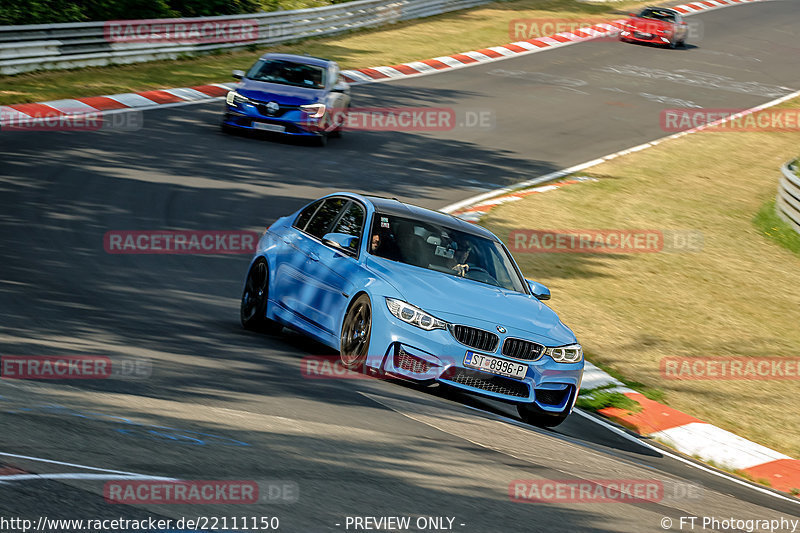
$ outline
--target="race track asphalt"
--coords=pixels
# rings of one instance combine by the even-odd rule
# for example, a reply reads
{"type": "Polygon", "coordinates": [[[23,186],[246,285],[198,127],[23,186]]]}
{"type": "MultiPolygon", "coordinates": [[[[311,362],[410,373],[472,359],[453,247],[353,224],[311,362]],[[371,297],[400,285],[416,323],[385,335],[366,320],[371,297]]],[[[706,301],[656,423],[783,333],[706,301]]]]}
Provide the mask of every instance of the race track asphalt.
{"type": "Polygon", "coordinates": [[[346,516],[429,516],[454,518],[453,530],[470,532],[577,531],[662,532],[662,518],[669,517],[676,532],[681,516],[758,519],[798,517],[798,505],[689,465],[642,446],[577,414],[554,431],[530,428],[508,419],[514,411],[501,404],[378,380],[309,380],[300,375],[301,358],[331,352],[292,333],[271,336],[243,331],[238,322],[238,297],[249,258],[244,255],[114,255],[104,252],[103,237],[108,230],[258,230],[324,193],[345,189],[391,196],[433,208],[662,137],[659,115],[664,108],[748,108],[800,89],[799,1],[773,1],[716,10],[691,18],[702,23],[702,36],[683,51],[597,41],[429,76],[354,87],[354,105],[366,107],[453,107],[460,123],[483,111],[491,127],[460,126],[441,132],[349,132],[323,149],[290,141],[226,135],[219,131],[220,101],[144,112],[141,128],[132,131],[0,133],[0,355],[103,355],[150,359],[153,371],[147,379],[80,381],[0,381],[0,452],[28,457],[0,456],[0,464],[45,477],[0,483],[0,517],[58,518],[278,516],[284,532],[346,531],[346,516]],[[87,479],[88,467],[191,480],[282,480],[300,487],[296,503],[237,505],[119,505],[103,501],[104,479],[87,479]],[[630,503],[520,503],[509,500],[509,484],[518,479],[639,479],[663,483],[662,501],[630,503]]]}

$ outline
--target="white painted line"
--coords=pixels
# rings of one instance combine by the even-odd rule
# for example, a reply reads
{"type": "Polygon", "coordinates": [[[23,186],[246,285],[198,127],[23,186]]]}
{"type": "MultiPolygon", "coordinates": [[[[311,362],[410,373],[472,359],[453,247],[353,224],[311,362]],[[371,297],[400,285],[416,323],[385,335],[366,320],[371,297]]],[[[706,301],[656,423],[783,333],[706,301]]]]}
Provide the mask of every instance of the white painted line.
{"type": "Polygon", "coordinates": [[[510,44],[518,46],[530,51],[537,50],[540,48],[531,43],[524,41],[517,41],[519,42],[510,43],[510,44]]]}
{"type": "Polygon", "coordinates": [[[94,471],[103,472],[128,476],[144,476],[141,474],[130,472],[93,467],[78,464],[59,461],[35,457],[22,455],[3,452],[0,452],[0,456],[10,457],[18,459],[48,463],[94,471]]]}
{"type": "Polygon", "coordinates": [[[559,46],[564,44],[566,44],[553,38],[549,36],[544,36],[546,37],[540,37],[535,40],[537,40],[543,43],[547,44],[551,46],[559,46]]]}
{"type": "Polygon", "coordinates": [[[372,69],[392,78],[404,77],[405,75],[401,72],[391,67],[383,66],[377,66],[375,67],[371,67],[372,69]]]}
{"type": "Polygon", "coordinates": [[[759,465],[778,460],[792,458],[779,452],[753,442],[715,426],[705,423],[694,422],[654,433],[650,436],[661,440],[682,453],[691,456],[696,456],[704,460],[710,460],[727,468],[742,470],[759,465]]]}
{"type": "Polygon", "coordinates": [[[134,93],[125,93],[121,94],[106,96],[128,107],[132,108],[153,106],[159,104],[156,102],[134,93]]]}
{"type": "Polygon", "coordinates": [[[416,70],[420,72],[432,72],[438,70],[429,65],[419,61],[415,61],[413,62],[409,62],[404,65],[416,70]]]}
{"type": "Polygon", "coordinates": [[[164,91],[177,97],[187,101],[201,100],[205,100],[211,98],[211,96],[191,88],[177,88],[173,89],[164,89],[164,91]]]}
{"type": "Polygon", "coordinates": [[[6,476],[0,476],[0,484],[12,481],[47,480],[104,480],[108,481],[115,480],[147,480],[170,481],[178,481],[174,478],[156,476],[134,475],[126,475],[126,476],[110,474],[67,473],[54,473],[50,474],[18,474],[6,476]]]}
{"type": "Polygon", "coordinates": [[[494,60],[486,55],[479,52],[473,51],[469,51],[461,54],[476,60],[480,62],[486,62],[494,60]]]}
{"type": "Polygon", "coordinates": [[[463,67],[465,64],[460,61],[448,56],[441,56],[432,59],[443,63],[451,67],[463,67]]]}
{"type": "Polygon", "coordinates": [[[517,54],[517,53],[503,46],[493,46],[486,49],[491,50],[500,54],[504,56],[512,56],[517,54]]]}
{"type": "Polygon", "coordinates": [[[671,453],[661,448],[652,445],[623,431],[599,418],[590,415],[579,409],[574,409],[573,412],[596,423],[605,428],[628,440],[639,444],[658,453],[689,465],[705,472],[709,473],[770,496],[799,505],[800,505],[800,500],[787,497],[762,487],[750,483],[738,478],[703,465],[680,456],[671,453]]]}
{"type": "Polygon", "coordinates": [[[603,157],[534,178],[468,198],[444,207],[440,211],[447,213],[511,192],[518,189],[524,189],[561,178],[627,154],[639,151],[660,144],[665,141],[694,133],[729,121],[753,112],[769,108],[800,96],[800,90],[784,96],[701,127],[675,133],[631,148],[625,149],[603,157]]]}
{"type": "Polygon", "coordinates": [[[363,81],[367,82],[372,80],[372,78],[362,73],[355,70],[346,70],[341,72],[344,75],[352,79],[363,81]]]}
{"type": "Polygon", "coordinates": [[[69,99],[63,99],[61,100],[41,102],[41,104],[49,106],[63,113],[71,114],[92,113],[99,112],[96,108],[77,100],[69,99]]]}

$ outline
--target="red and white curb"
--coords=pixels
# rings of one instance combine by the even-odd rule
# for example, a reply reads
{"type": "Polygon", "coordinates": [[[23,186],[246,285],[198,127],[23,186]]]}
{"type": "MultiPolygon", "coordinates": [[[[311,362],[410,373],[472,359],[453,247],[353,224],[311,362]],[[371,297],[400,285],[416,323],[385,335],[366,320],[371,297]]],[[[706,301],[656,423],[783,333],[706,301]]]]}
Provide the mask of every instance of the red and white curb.
{"type": "MultiPolygon", "coordinates": [[[[640,405],[641,409],[638,413],[616,408],[604,408],[599,413],[643,435],[656,439],[685,454],[726,469],[738,471],[758,481],[765,481],[775,489],[800,495],[800,461],[789,456],[758,444],[672,408],[654,401],[627,387],[621,382],[586,360],[581,394],[589,394],[598,389],[622,393],[640,405]]],[[[567,185],[598,180],[588,177],[570,177],[573,173],[580,172],[612,159],[649,148],[666,141],[705,130],[747,114],[769,108],[800,96],[800,90],[793,93],[721,120],[614,153],[604,157],[476,196],[444,207],[440,210],[474,222],[498,205],[520,200],[530,195],[558,189],[567,185]],[[562,182],[549,183],[566,177],[562,182]]]]}
{"type": "MultiPolygon", "coordinates": [[[[57,129],[59,120],[67,120],[73,116],[116,113],[128,110],[142,110],[195,103],[223,97],[236,83],[223,84],[213,84],[182,88],[156,90],[35,103],[0,106],[0,125],[23,125],[46,118],[45,125],[57,129]]],[[[342,71],[342,75],[352,84],[373,83],[415,76],[428,75],[549,50],[618,33],[624,19],[619,19],[572,32],[562,32],[547,36],[456,54],[391,66],[381,66],[342,71]]],[[[705,0],[672,7],[686,16],[715,9],[766,0],[705,0]]]]}
{"type": "MultiPolygon", "coordinates": [[[[548,36],[519,41],[513,43],[424,60],[397,65],[373,67],[343,71],[342,74],[351,84],[370,83],[431,74],[449,70],[473,66],[484,63],[511,58],[561,47],[598,38],[616,35],[627,18],[600,23],[571,32],[561,32],[548,36]]],[[[706,0],[671,7],[687,17],[700,12],[741,4],[763,1],[765,0],[706,0]]]]}
{"type": "Polygon", "coordinates": [[[59,100],[36,103],[19,104],[0,106],[0,125],[22,125],[45,119],[44,124],[49,125],[54,119],[57,126],[59,120],[66,120],[71,117],[113,113],[117,112],[165,107],[209,100],[225,96],[235,84],[210,84],[192,87],[145,91],[134,93],[125,93],[112,95],[59,100]]]}

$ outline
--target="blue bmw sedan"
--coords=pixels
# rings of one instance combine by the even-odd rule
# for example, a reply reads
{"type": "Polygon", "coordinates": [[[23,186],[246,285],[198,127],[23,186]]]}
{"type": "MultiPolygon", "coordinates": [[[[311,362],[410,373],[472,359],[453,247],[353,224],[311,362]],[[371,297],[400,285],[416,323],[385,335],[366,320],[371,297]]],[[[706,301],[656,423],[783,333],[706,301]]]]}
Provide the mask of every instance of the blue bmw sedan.
{"type": "Polygon", "coordinates": [[[490,231],[449,215],[389,199],[340,192],[317,200],[272,224],[261,238],[245,279],[240,312],[243,327],[277,332],[285,325],[338,350],[344,367],[421,382],[446,384],[469,392],[516,404],[523,421],[550,428],[562,422],[572,410],[580,387],[584,367],[583,352],[572,331],[542,301],[550,298],[549,290],[537,282],[525,280],[505,245],[490,231]]]}
{"type": "Polygon", "coordinates": [[[270,53],[263,56],[245,73],[241,71],[233,71],[234,77],[241,80],[240,84],[228,93],[226,99],[226,108],[222,123],[223,131],[230,131],[234,129],[264,131],[294,136],[312,137],[322,145],[326,144],[329,136],[339,136],[350,104],[350,86],[342,80],[338,64],[333,61],[313,57],[270,53]]]}

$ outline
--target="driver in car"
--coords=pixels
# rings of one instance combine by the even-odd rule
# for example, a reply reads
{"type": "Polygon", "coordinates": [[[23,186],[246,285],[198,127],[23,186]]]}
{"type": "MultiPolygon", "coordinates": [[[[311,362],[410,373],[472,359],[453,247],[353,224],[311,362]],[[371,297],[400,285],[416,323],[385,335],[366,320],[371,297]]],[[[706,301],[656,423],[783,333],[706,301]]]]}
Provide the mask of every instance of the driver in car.
{"type": "Polygon", "coordinates": [[[456,242],[456,250],[453,257],[454,264],[450,268],[456,271],[456,275],[460,277],[465,277],[467,272],[469,271],[468,259],[470,254],[470,249],[469,245],[458,246],[456,242]]]}

